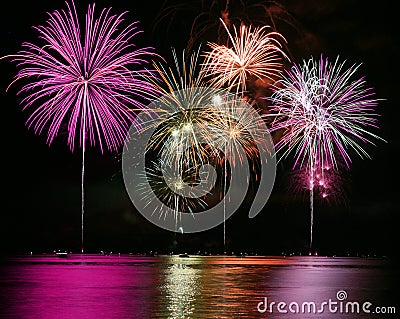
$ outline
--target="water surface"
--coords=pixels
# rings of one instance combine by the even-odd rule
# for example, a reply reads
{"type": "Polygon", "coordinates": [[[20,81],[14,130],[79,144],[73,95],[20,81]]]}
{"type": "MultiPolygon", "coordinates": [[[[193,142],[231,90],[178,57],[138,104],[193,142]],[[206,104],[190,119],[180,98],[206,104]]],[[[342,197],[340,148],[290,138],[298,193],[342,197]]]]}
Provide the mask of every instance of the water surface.
{"type": "Polygon", "coordinates": [[[176,256],[159,256],[153,257],[126,255],[113,255],[109,256],[76,254],[63,259],[53,255],[21,256],[6,259],[0,266],[0,319],[35,319],[78,319],[173,318],[295,318],[299,319],[320,318],[400,318],[399,314],[377,315],[375,310],[394,311],[400,312],[396,298],[399,273],[386,259],[342,258],[306,256],[302,257],[277,257],[261,256],[241,258],[233,256],[191,256],[187,259],[176,256]],[[372,303],[368,308],[370,314],[349,306],[346,313],[346,302],[357,303],[361,308],[365,302],[372,303]]]}

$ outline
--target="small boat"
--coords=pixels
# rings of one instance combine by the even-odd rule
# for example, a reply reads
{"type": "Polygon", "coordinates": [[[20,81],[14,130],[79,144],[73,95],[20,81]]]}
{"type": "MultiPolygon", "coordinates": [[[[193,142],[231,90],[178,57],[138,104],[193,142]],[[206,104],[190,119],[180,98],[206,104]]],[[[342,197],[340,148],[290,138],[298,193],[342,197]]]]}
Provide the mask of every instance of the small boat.
{"type": "Polygon", "coordinates": [[[60,258],[67,258],[68,257],[68,253],[66,252],[57,252],[56,255],[60,258]]]}
{"type": "Polygon", "coordinates": [[[179,257],[183,258],[187,258],[190,256],[186,253],[182,254],[179,254],[179,257]]]}

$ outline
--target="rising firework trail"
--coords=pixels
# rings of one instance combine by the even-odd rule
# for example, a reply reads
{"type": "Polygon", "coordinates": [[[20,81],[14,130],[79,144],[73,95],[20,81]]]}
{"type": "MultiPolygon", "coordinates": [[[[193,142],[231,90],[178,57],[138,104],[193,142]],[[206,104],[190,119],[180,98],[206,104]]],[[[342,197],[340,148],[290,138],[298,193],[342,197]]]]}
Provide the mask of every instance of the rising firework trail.
{"type": "Polygon", "coordinates": [[[132,41],[140,32],[136,22],[123,26],[125,13],[117,15],[111,13],[111,9],[103,9],[98,17],[95,17],[95,4],[88,6],[83,33],[79,22],[76,8],[73,2],[64,10],[57,10],[49,14],[46,24],[35,27],[42,44],[23,43],[21,51],[14,55],[6,56],[16,63],[19,70],[10,86],[22,80],[24,84],[17,94],[25,96],[20,100],[24,111],[30,112],[26,125],[38,134],[46,133],[49,146],[61,130],[62,124],[67,123],[68,131],[67,143],[73,152],[77,139],[82,150],[82,187],[81,224],[82,254],[84,250],[84,191],[85,153],[88,143],[92,146],[98,145],[102,153],[106,150],[116,152],[124,141],[128,130],[135,116],[135,110],[144,109],[148,98],[157,93],[143,76],[149,71],[141,69],[154,54],[152,48],[136,48],[132,41]]]}
{"type": "Polygon", "coordinates": [[[319,61],[312,58],[300,65],[295,64],[273,87],[273,94],[269,99],[272,103],[272,110],[266,117],[273,117],[270,129],[274,131],[282,130],[282,137],[276,145],[277,152],[282,152],[282,159],[290,154],[294,155],[294,163],[293,168],[301,168],[308,175],[307,182],[310,194],[311,223],[310,228],[310,254],[312,247],[314,209],[313,205],[316,183],[324,185],[324,171],[331,169],[338,169],[338,158],[349,168],[351,163],[351,156],[355,154],[362,158],[371,158],[362,144],[374,144],[374,140],[383,140],[371,131],[378,128],[377,121],[378,115],[375,110],[378,104],[373,88],[367,87],[364,77],[359,78],[355,76],[361,65],[353,65],[346,69],[345,62],[340,62],[338,56],[333,63],[321,55],[319,61]]]}

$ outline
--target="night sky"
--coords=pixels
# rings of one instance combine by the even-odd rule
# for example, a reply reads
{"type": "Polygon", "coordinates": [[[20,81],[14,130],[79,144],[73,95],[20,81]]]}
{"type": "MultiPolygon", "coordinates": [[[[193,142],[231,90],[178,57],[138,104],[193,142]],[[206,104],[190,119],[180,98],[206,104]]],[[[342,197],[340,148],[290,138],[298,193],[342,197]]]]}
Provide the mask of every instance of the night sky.
{"type": "MultiPolygon", "coordinates": [[[[282,6],[272,6],[270,11],[279,31],[286,37],[292,61],[297,62],[322,53],[332,59],[338,55],[350,65],[362,63],[357,75],[365,75],[368,86],[374,87],[377,98],[382,99],[377,110],[380,115],[378,134],[388,142],[378,141],[376,147],[366,146],[372,158],[362,160],[355,157],[350,170],[343,174],[345,196],[338,202],[315,202],[314,246],[320,254],[342,254],[397,255],[399,200],[398,168],[399,132],[397,123],[399,116],[399,42],[396,10],[389,0],[373,2],[371,6],[360,0],[337,0],[329,1],[305,0],[301,1],[281,1],[282,6]]],[[[43,252],[61,249],[79,252],[80,248],[81,198],[81,153],[78,149],[72,154],[65,142],[65,135],[61,134],[49,148],[44,137],[36,135],[24,125],[28,114],[21,111],[16,86],[5,92],[17,69],[8,60],[0,60],[0,94],[2,114],[2,188],[3,192],[0,219],[1,249],[5,252],[43,252]]],[[[116,252],[177,251],[195,252],[199,250],[217,253],[224,251],[222,226],[197,234],[177,234],[165,231],[150,223],[136,211],[125,190],[121,170],[121,154],[101,153],[96,147],[86,151],[86,187],[85,246],[87,252],[110,251],[116,252]]],[[[289,183],[290,162],[281,162],[277,168],[277,177],[270,199],[262,212],[254,219],[246,218],[250,199],[226,223],[228,251],[243,251],[263,254],[306,253],[309,239],[309,204],[307,194],[294,194],[289,183]]],[[[179,52],[186,47],[194,17],[203,12],[209,28],[195,39],[195,48],[201,41],[206,49],[206,42],[215,40],[219,6],[208,8],[212,1],[204,1],[204,8],[196,1],[175,5],[173,10],[163,11],[164,1],[118,1],[96,1],[97,8],[112,7],[115,14],[128,10],[127,19],[140,21],[140,27],[144,32],[138,39],[138,45],[152,45],[160,55],[171,61],[171,46],[179,52]],[[157,18],[163,12],[168,13],[162,21],[157,18]]],[[[1,43],[0,56],[16,53],[24,41],[38,43],[37,32],[30,27],[45,23],[47,12],[65,8],[64,1],[41,1],[11,1],[1,12],[1,43]]],[[[235,7],[236,1],[232,1],[231,18],[240,17],[256,23],[270,19],[254,6],[257,1],[249,1],[246,10],[235,7]]],[[[89,1],[76,1],[78,11],[83,18],[89,1]]]]}

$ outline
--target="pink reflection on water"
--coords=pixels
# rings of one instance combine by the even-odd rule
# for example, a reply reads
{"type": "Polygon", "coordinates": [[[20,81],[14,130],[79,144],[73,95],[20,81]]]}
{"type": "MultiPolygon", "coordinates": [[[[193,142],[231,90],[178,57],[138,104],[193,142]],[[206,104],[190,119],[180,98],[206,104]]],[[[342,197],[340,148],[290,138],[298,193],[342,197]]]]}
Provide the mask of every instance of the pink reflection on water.
{"type": "MultiPolygon", "coordinates": [[[[307,256],[280,257],[270,256],[248,256],[239,258],[232,256],[191,256],[187,258],[171,256],[144,257],[128,255],[121,256],[73,255],[63,258],[45,255],[14,258],[0,265],[0,319],[7,319],[104,319],[162,319],[192,318],[201,319],[222,318],[226,319],[237,318],[251,319],[255,318],[286,319],[292,317],[278,312],[275,307],[273,313],[260,314],[256,306],[267,297],[269,301],[298,302],[311,301],[318,304],[330,298],[336,300],[337,292],[341,290],[347,292],[349,301],[360,301],[369,300],[376,305],[396,305],[393,292],[398,290],[398,269],[389,267],[390,263],[382,259],[342,258],[307,256]]],[[[325,312],[311,316],[320,319],[346,318],[369,319],[369,315],[346,316],[341,314],[332,318],[332,313],[325,312]]],[[[298,319],[311,319],[310,314],[296,313],[294,317],[298,319]]]]}
{"type": "Polygon", "coordinates": [[[7,302],[6,318],[55,319],[79,318],[86,319],[102,318],[117,319],[126,318],[130,314],[135,317],[147,318],[146,309],[143,305],[148,303],[153,297],[153,267],[134,267],[135,263],[140,262],[142,266],[144,261],[133,258],[123,258],[111,256],[90,256],[76,255],[63,259],[51,256],[45,258],[41,256],[37,258],[25,258],[23,262],[10,266],[7,270],[7,302]]]}

